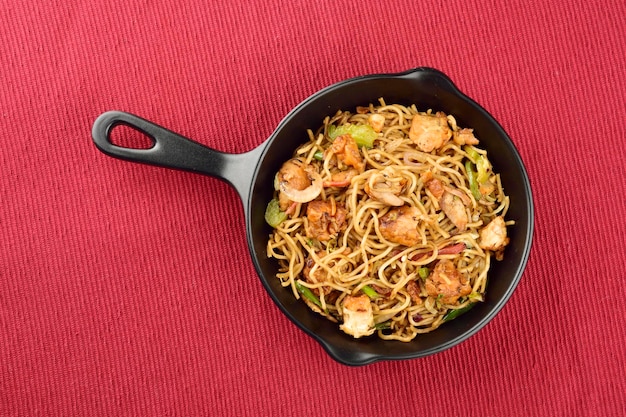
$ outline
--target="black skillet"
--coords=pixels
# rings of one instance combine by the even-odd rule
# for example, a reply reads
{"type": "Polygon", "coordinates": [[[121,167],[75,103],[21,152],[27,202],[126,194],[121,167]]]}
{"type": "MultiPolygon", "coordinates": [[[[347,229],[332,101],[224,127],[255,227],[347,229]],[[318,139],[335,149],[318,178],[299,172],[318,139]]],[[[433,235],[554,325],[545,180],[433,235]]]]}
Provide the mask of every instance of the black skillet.
{"type": "Polygon", "coordinates": [[[98,117],[93,126],[92,135],[96,146],[105,154],[121,159],[208,175],[226,181],[237,191],[243,203],[249,250],[257,272],[265,288],[275,303],[290,320],[321,344],[332,358],[346,365],[362,365],[379,361],[417,358],[443,351],[465,340],[487,324],[501,309],[513,293],[522,275],[530,252],[533,230],[533,201],[526,170],[514,145],[499,123],[483,108],[459,91],[447,76],[438,70],[423,67],[401,73],[367,75],[343,81],[323,89],[302,102],[287,115],[268,139],[255,149],[243,154],[227,154],[207,147],[134,115],[118,111],[107,112],[98,117]],[[414,341],[407,343],[380,340],[376,337],[354,339],[340,331],[337,326],[312,312],[300,301],[295,300],[290,290],[282,288],[276,278],[277,262],[266,257],[266,244],[270,229],[264,220],[264,211],[272,196],[273,177],[283,162],[289,159],[296,147],[307,140],[306,129],[315,129],[321,124],[325,116],[377,102],[382,96],[387,103],[416,104],[420,110],[439,110],[455,116],[459,125],[472,128],[488,153],[496,171],[501,173],[503,186],[512,203],[506,219],[516,221],[509,229],[511,241],[501,262],[494,262],[490,271],[486,300],[462,316],[445,324],[431,333],[419,336],[414,341]],[[135,149],[118,146],[111,142],[111,130],[118,125],[125,125],[145,134],[154,144],[148,149],[135,149]]]}

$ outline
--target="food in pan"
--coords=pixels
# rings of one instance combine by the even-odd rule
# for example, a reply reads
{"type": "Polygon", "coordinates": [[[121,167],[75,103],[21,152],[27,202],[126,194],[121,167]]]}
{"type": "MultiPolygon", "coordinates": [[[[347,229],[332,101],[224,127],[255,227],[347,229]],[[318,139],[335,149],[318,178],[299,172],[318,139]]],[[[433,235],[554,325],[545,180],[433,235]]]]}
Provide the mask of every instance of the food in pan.
{"type": "Polygon", "coordinates": [[[505,220],[509,201],[485,151],[471,128],[458,126],[453,115],[430,109],[421,112],[415,105],[386,104],[381,98],[378,103],[327,117],[317,131],[308,131],[309,140],[297,148],[290,160],[286,160],[274,177],[274,197],[267,206],[265,219],[273,229],[268,239],[267,254],[280,263],[278,279],[314,311],[335,322],[342,331],[356,338],[377,334],[381,339],[411,341],[419,334],[430,332],[484,300],[488,271],[493,260],[501,260],[508,242],[507,229],[514,222],[505,220]]]}

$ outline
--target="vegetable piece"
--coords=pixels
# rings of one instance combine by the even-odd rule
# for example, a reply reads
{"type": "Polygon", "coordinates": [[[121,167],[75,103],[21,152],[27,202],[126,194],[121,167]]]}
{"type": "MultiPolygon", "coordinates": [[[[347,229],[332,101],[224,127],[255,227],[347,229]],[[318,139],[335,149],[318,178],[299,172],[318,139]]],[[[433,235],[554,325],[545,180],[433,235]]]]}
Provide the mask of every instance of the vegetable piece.
{"type": "Polygon", "coordinates": [[[389,320],[387,321],[375,324],[374,327],[377,330],[384,330],[391,329],[391,320],[389,320]]]}
{"type": "Polygon", "coordinates": [[[489,176],[488,163],[486,159],[483,156],[479,157],[476,163],[477,171],[477,177],[476,179],[478,184],[481,184],[489,180],[489,176]]]}
{"type": "Polygon", "coordinates": [[[301,284],[300,282],[296,281],[295,286],[299,293],[304,297],[317,306],[321,309],[322,307],[321,301],[319,299],[311,290],[311,289],[301,284]]]}
{"type": "Polygon", "coordinates": [[[478,182],[476,177],[477,175],[472,166],[472,162],[468,160],[465,163],[465,167],[467,174],[470,187],[470,190],[475,198],[478,200],[482,198],[482,194],[480,193],[479,186],[478,182]]]}
{"type": "Polygon", "coordinates": [[[268,204],[266,208],[265,215],[265,220],[271,227],[275,228],[279,226],[287,217],[286,213],[280,210],[279,205],[279,201],[276,199],[272,199],[268,204]]]}
{"type": "Polygon", "coordinates": [[[421,277],[419,278],[425,279],[427,278],[430,272],[428,267],[420,267],[418,270],[418,275],[421,277]]]}
{"type": "Polygon", "coordinates": [[[351,135],[359,147],[372,148],[374,141],[378,136],[376,132],[372,127],[368,125],[345,124],[338,126],[330,125],[328,129],[328,136],[333,140],[339,136],[347,134],[351,135]]]}
{"type": "Polygon", "coordinates": [[[469,146],[464,146],[463,149],[468,155],[469,158],[471,159],[472,163],[476,163],[477,161],[480,157],[480,155],[473,147],[469,146]]]}
{"type": "Polygon", "coordinates": [[[472,302],[482,302],[483,300],[483,295],[477,292],[473,292],[468,295],[468,299],[472,302]]]}
{"type": "Polygon", "coordinates": [[[318,151],[314,153],[313,158],[317,160],[323,160],[324,152],[322,151],[318,151]]]}
{"type": "Polygon", "coordinates": [[[361,290],[362,292],[367,295],[370,299],[374,299],[379,297],[379,294],[371,287],[367,285],[366,285],[361,288],[361,290]]]}
{"type": "Polygon", "coordinates": [[[476,181],[479,185],[485,182],[489,179],[489,164],[486,158],[482,155],[476,151],[476,149],[470,146],[464,146],[463,148],[468,155],[472,162],[476,166],[477,172],[476,181]]]}
{"type": "Polygon", "coordinates": [[[465,306],[461,308],[452,310],[447,313],[443,318],[443,321],[446,322],[454,319],[465,313],[475,306],[478,302],[471,302],[465,306]]]}

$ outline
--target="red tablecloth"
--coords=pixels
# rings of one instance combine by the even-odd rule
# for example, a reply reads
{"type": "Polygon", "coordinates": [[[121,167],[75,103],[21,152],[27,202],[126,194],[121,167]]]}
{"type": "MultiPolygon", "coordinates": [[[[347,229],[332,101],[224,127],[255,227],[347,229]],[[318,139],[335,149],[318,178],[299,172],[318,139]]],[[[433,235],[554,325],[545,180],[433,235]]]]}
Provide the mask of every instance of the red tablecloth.
{"type": "Polygon", "coordinates": [[[622,1],[450,1],[446,2],[302,1],[23,1],[5,0],[0,9],[0,416],[91,416],[306,415],[622,416],[626,414],[626,122],[626,4],[622,1]],[[461,89],[488,109],[508,131],[527,165],[536,203],[535,241],[527,270],[509,303],[487,327],[462,344],[437,355],[411,361],[383,362],[356,368],[341,366],[279,312],[263,289],[247,253],[242,206],[232,188],[217,179],[115,160],[97,151],[90,138],[92,121],[110,108],[133,112],[214,148],[234,153],[250,150],[267,138],[290,109],[314,92],[337,81],[362,74],[399,71],[428,65],[446,72],[461,89]]]}

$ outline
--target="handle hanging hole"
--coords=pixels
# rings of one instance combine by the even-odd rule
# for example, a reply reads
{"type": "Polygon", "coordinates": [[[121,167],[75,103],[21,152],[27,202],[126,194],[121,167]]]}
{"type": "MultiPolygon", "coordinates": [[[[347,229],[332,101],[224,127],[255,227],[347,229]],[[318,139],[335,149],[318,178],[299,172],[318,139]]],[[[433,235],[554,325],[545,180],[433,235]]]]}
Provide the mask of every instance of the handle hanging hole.
{"type": "Polygon", "coordinates": [[[146,150],[152,148],[156,142],[151,137],[135,128],[126,124],[120,123],[111,128],[109,135],[109,139],[112,144],[120,147],[129,149],[146,150]]]}

